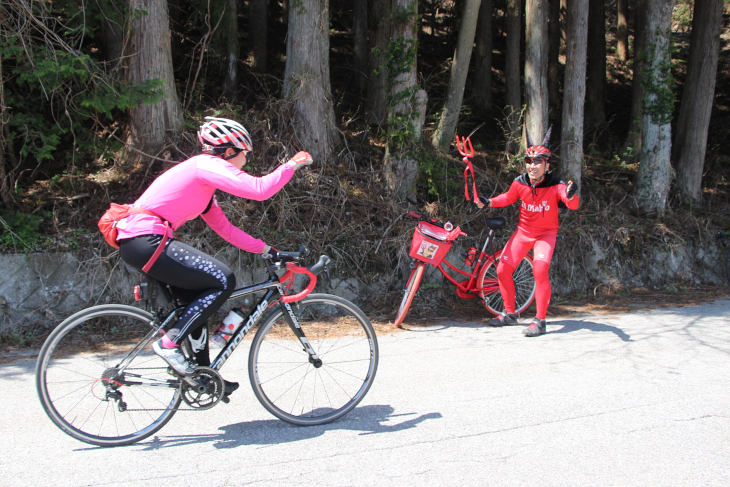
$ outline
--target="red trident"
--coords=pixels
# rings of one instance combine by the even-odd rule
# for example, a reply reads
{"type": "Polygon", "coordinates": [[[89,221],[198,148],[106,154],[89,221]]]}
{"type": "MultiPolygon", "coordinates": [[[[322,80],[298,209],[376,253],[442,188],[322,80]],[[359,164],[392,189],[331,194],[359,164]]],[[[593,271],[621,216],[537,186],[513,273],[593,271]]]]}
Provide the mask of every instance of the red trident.
{"type": "Polygon", "coordinates": [[[456,144],[460,154],[463,156],[463,161],[467,166],[464,171],[465,189],[465,197],[467,201],[470,201],[468,179],[468,174],[470,171],[472,179],[473,200],[476,204],[478,198],[477,194],[477,190],[472,162],[469,160],[475,153],[469,137],[463,138],[460,139],[458,135],[456,137],[456,144]]]}

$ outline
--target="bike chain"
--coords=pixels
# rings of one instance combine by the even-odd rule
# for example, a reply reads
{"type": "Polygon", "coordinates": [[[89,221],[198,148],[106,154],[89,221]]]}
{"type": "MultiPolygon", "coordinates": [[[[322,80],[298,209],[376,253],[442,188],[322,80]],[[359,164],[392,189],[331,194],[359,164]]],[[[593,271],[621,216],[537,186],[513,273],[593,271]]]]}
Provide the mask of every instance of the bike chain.
{"type": "MultiPolygon", "coordinates": [[[[179,412],[202,411],[207,409],[194,408],[192,407],[184,409],[179,408],[142,409],[125,409],[125,412],[132,412],[155,411],[175,411],[179,412]]],[[[129,368],[125,370],[150,370],[165,369],[169,369],[169,367],[144,367],[140,369],[134,368],[129,368]]],[[[182,385],[182,380],[180,380],[180,385],[178,389],[182,395],[181,387],[182,385]]],[[[181,403],[185,403],[184,399],[181,403]]]]}

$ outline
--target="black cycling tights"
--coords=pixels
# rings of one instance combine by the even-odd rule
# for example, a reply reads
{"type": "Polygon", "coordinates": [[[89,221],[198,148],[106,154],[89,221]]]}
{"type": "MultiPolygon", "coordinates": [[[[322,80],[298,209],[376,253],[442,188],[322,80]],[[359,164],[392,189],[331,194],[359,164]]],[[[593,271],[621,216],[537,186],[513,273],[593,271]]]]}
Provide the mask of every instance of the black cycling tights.
{"type": "MultiPolygon", "coordinates": [[[[167,241],[165,249],[148,272],[149,276],[172,287],[176,297],[188,303],[181,316],[167,332],[167,337],[178,345],[192,333],[191,340],[199,365],[209,366],[207,335],[207,329],[203,326],[207,321],[231,295],[235,288],[235,277],[233,271],[220,261],[190,246],[173,239],[167,241]]],[[[147,263],[161,241],[162,235],[145,235],[120,241],[120,256],[124,262],[139,270],[147,263]]]]}

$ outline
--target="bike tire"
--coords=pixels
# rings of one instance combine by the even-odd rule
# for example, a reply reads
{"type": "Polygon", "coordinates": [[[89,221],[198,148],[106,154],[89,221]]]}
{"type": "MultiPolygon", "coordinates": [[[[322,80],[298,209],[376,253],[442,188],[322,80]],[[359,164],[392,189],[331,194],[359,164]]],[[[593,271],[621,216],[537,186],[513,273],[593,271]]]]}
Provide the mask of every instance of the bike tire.
{"type": "Polygon", "coordinates": [[[139,351],[120,376],[114,369],[123,358],[147,337],[153,336],[156,328],[152,325],[154,317],[146,311],[126,305],[100,305],[83,310],[71,316],[59,324],[46,340],[40,351],[36,366],[36,387],[42,406],[52,422],[69,435],[83,442],[98,446],[107,447],[132,444],[150,436],[162,428],[174,415],[181,401],[180,389],[172,386],[167,363],[153,352],[149,346],[139,351]],[[125,411],[120,410],[121,404],[126,404],[125,411]]]}
{"type": "Polygon", "coordinates": [[[249,378],[257,400],[274,416],[289,423],[302,426],[320,425],[337,420],[353,409],[364,397],[372,385],[377,370],[379,351],[374,329],[368,318],[356,305],[341,297],[325,294],[311,294],[303,300],[290,304],[310,345],[322,362],[319,367],[315,366],[299,340],[292,332],[281,308],[277,306],[265,319],[254,337],[249,354],[249,378]]]}
{"type": "MultiPolygon", "coordinates": [[[[515,311],[518,315],[528,308],[534,299],[535,293],[535,285],[532,262],[532,257],[528,254],[520,263],[516,268],[513,276],[515,284],[515,311]]],[[[494,287],[498,281],[497,268],[502,250],[495,252],[494,259],[489,259],[483,266],[479,273],[477,281],[481,289],[489,287],[494,287]]],[[[488,311],[496,316],[501,315],[504,311],[504,304],[499,290],[492,292],[480,291],[482,299],[482,303],[488,311]]]]}
{"type": "Polygon", "coordinates": [[[400,328],[411,306],[413,299],[419,288],[423,275],[425,267],[425,263],[419,261],[412,271],[410,275],[404,290],[404,295],[394,322],[395,327],[400,328]]]}

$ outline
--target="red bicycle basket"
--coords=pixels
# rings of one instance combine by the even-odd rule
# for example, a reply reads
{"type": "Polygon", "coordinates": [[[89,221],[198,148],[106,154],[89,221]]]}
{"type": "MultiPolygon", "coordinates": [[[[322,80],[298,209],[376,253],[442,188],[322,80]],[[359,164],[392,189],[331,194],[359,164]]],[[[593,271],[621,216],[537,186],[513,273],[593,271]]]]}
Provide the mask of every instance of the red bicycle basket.
{"type": "Polygon", "coordinates": [[[442,262],[452,246],[452,242],[446,241],[449,232],[442,228],[424,221],[420,221],[415,229],[410,251],[409,256],[416,259],[436,266],[442,262]]]}

